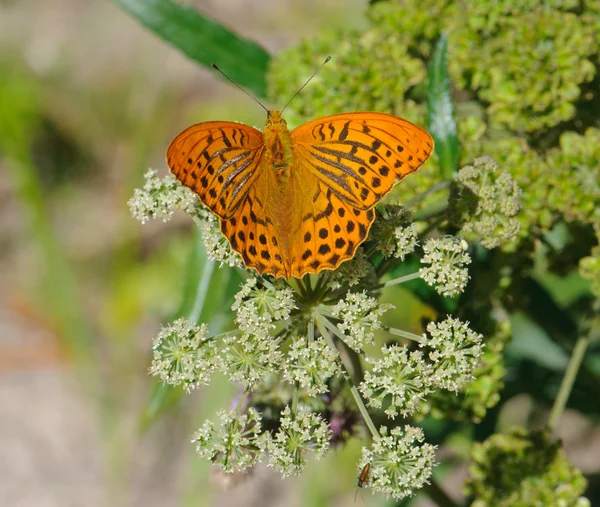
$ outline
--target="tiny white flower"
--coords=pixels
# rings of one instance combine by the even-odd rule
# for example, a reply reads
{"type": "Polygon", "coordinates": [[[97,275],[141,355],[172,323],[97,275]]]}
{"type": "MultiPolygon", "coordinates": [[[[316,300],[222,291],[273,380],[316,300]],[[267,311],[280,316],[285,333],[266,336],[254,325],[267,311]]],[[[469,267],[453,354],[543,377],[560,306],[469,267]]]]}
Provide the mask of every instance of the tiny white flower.
{"type": "Polygon", "coordinates": [[[224,342],[226,346],[220,351],[225,364],[224,368],[231,381],[240,383],[245,389],[250,389],[264,380],[270,375],[280,370],[283,356],[276,341],[267,334],[245,334],[225,337],[224,342]]]}
{"type": "Polygon", "coordinates": [[[259,285],[257,277],[250,277],[235,296],[235,301],[232,307],[233,311],[237,311],[244,306],[250,306],[256,311],[257,315],[269,321],[280,321],[288,319],[292,310],[297,309],[293,290],[288,287],[282,287],[280,282],[275,282],[265,285],[259,285]]]}
{"type": "Polygon", "coordinates": [[[469,278],[468,271],[464,266],[470,264],[471,260],[470,255],[464,250],[462,241],[459,238],[451,236],[446,236],[441,238],[428,239],[423,248],[425,254],[421,259],[421,263],[427,266],[419,269],[419,274],[422,279],[431,286],[435,287],[437,292],[445,296],[450,297],[456,296],[463,291],[469,278]]]}
{"type": "Polygon", "coordinates": [[[244,265],[240,256],[237,252],[233,250],[229,242],[221,232],[219,218],[214,215],[207,210],[203,210],[203,212],[191,217],[199,228],[201,232],[204,245],[208,258],[218,262],[222,265],[227,265],[231,267],[243,268],[244,265]]]}
{"type": "Polygon", "coordinates": [[[336,270],[332,272],[329,284],[329,288],[336,290],[342,287],[352,287],[358,285],[361,281],[372,278],[376,279],[375,269],[366,256],[363,248],[359,247],[356,252],[353,258],[342,263],[336,270]]]}

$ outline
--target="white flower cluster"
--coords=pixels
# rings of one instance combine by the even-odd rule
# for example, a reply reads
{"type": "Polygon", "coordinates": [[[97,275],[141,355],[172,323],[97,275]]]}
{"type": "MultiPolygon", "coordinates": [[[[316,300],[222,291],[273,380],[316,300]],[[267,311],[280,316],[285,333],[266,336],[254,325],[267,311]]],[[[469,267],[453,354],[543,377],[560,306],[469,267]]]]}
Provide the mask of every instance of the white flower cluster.
{"type": "Polygon", "coordinates": [[[419,274],[421,278],[431,286],[435,287],[437,292],[448,297],[456,296],[463,291],[469,278],[468,269],[462,266],[470,264],[471,260],[465,246],[468,246],[465,241],[453,236],[446,236],[439,238],[429,239],[423,247],[424,255],[421,259],[421,263],[427,266],[420,268],[419,274]]]}
{"type": "Polygon", "coordinates": [[[238,382],[246,389],[250,389],[270,375],[279,371],[281,367],[283,356],[278,344],[269,334],[258,335],[245,333],[241,335],[231,335],[224,338],[225,347],[220,351],[226,365],[226,372],[232,382],[238,382]]]}
{"type": "Polygon", "coordinates": [[[194,435],[192,442],[196,444],[196,451],[201,458],[216,464],[225,472],[230,473],[243,471],[252,466],[259,460],[263,452],[261,445],[261,417],[255,409],[250,408],[247,414],[240,415],[235,410],[221,411],[217,413],[220,420],[220,424],[217,429],[212,421],[207,419],[194,435]]]}
{"type": "Polygon", "coordinates": [[[160,378],[164,382],[175,386],[182,385],[188,391],[199,386],[208,384],[212,373],[223,368],[223,363],[219,351],[213,341],[207,339],[208,331],[206,325],[199,326],[189,323],[185,318],[180,318],[160,331],[153,343],[153,358],[150,373],[160,378]]]}
{"type": "Polygon", "coordinates": [[[325,382],[328,378],[341,373],[339,362],[339,354],[326,344],[324,339],[320,338],[310,341],[304,337],[298,337],[291,344],[284,367],[283,378],[292,383],[298,382],[301,388],[305,389],[309,396],[315,396],[327,392],[328,388],[325,382]]]}
{"type": "Polygon", "coordinates": [[[374,439],[371,448],[363,447],[359,469],[370,463],[369,484],[373,489],[397,500],[414,495],[421,488],[428,483],[435,461],[435,451],[436,447],[424,442],[424,432],[419,428],[406,425],[403,429],[398,427],[391,429],[389,436],[385,427],[380,430],[381,436],[374,439]]]}
{"type": "Polygon", "coordinates": [[[230,243],[220,231],[219,218],[204,209],[202,213],[197,213],[196,216],[192,215],[193,220],[199,228],[201,232],[204,245],[208,258],[218,262],[222,265],[227,265],[231,267],[243,268],[244,265],[240,256],[237,252],[232,249],[230,243]]]}
{"type": "Polygon", "coordinates": [[[161,218],[164,222],[168,221],[176,210],[180,209],[191,215],[201,213],[202,207],[196,195],[188,188],[182,185],[173,175],[169,174],[163,178],[159,178],[156,170],[149,169],[144,176],[146,181],[143,189],[135,189],[134,194],[128,202],[132,215],[143,224],[152,219],[161,218]]]}
{"type": "Polygon", "coordinates": [[[483,336],[473,331],[468,327],[468,323],[464,323],[457,319],[449,317],[440,323],[430,322],[426,328],[429,335],[426,342],[422,342],[420,346],[429,349],[428,357],[433,366],[433,372],[430,378],[431,385],[444,389],[457,392],[468,382],[474,379],[473,372],[479,364],[483,353],[483,336]]]}
{"type": "Polygon", "coordinates": [[[369,240],[377,241],[377,250],[379,250],[384,258],[394,257],[404,261],[406,255],[414,252],[418,242],[418,231],[416,226],[412,221],[411,214],[403,207],[396,205],[387,205],[372,227],[369,240]]]}
{"type": "Polygon", "coordinates": [[[331,289],[336,290],[342,287],[352,287],[359,284],[363,280],[368,279],[371,277],[376,278],[374,267],[369,261],[362,247],[358,247],[353,258],[342,263],[336,270],[332,272],[331,277],[328,284],[331,289]]]}
{"type": "Polygon", "coordinates": [[[280,472],[284,477],[301,473],[306,463],[307,451],[313,451],[317,459],[325,455],[329,449],[332,433],[327,424],[319,415],[312,413],[307,408],[299,408],[296,414],[293,414],[288,405],[281,413],[280,427],[277,433],[268,439],[266,446],[270,459],[269,466],[280,472]]]}
{"type": "Polygon", "coordinates": [[[479,364],[483,349],[482,336],[469,328],[467,323],[449,317],[442,322],[428,324],[427,329],[430,336],[425,334],[418,341],[422,350],[410,350],[404,345],[390,345],[382,348],[383,357],[377,359],[365,358],[373,366],[365,373],[363,381],[359,387],[368,405],[377,408],[383,408],[387,402],[385,412],[388,417],[394,418],[399,414],[406,416],[412,414],[424,398],[436,388],[457,391],[473,379],[473,373],[479,364]]]}
{"type": "Polygon", "coordinates": [[[425,362],[422,351],[409,351],[406,346],[394,345],[382,348],[383,357],[379,359],[366,358],[372,366],[370,371],[365,372],[364,379],[359,387],[368,405],[377,408],[382,408],[385,399],[389,397],[389,404],[385,410],[386,415],[391,418],[395,418],[399,413],[405,416],[412,414],[419,404],[431,390],[428,380],[431,374],[431,367],[425,362]]]}
{"type": "Polygon", "coordinates": [[[501,169],[492,158],[487,156],[475,159],[472,165],[462,168],[455,176],[456,187],[453,193],[457,195],[451,198],[451,206],[455,207],[454,213],[460,212],[461,207],[464,213],[462,228],[462,233],[480,239],[483,246],[489,249],[497,247],[514,239],[520,231],[521,225],[516,217],[520,210],[520,202],[521,190],[515,180],[506,169],[501,169]]]}
{"type": "Polygon", "coordinates": [[[250,277],[236,295],[232,308],[236,313],[235,321],[243,335],[225,337],[226,346],[223,353],[231,381],[236,381],[247,387],[254,385],[270,374],[277,372],[281,369],[283,356],[278,343],[271,335],[272,330],[276,328],[276,323],[286,321],[290,316],[291,311],[296,308],[293,290],[288,287],[279,288],[271,283],[264,281],[265,285],[259,285],[257,277],[250,277]]]}
{"type": "Polygon", "coordinates": [[[293,290],[288,287],[279,287],[274,283],[264,282],[265,285],[259,286],[257,277],[250,277],[235,296],[235,301],[232,307],[234,311],[238,312],[243,308],[252,307],[255,313],[262,320],[269,323],[276,321],[282,321],[288,319],[292,310],[296,309],[296,305],[293,290]]]}
{"type": "Polygon", "coordinates": [[[344,342],[351,348],[357,352],[361,351],[367,343],[371,344],[374,343],[374,331],[381,328],[380,317],[388,310],[395,307],[390,304],[381,304],[375,298],[368,296],[364,291],[360,293],[347,293],[344,299],[340,300],[331,310],[333,316],[341,320],[337,325],[337,328],[343,335],[344,342]]]}

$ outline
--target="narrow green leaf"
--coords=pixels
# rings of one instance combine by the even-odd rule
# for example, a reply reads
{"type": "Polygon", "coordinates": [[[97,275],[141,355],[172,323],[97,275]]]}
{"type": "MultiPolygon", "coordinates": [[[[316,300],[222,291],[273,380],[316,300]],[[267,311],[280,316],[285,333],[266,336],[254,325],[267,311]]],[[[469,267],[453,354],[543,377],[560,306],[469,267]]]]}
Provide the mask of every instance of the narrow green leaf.
{"type": "Polygon", "coordinates": [[[428,77],[429,81],[427,98],[429,130],[435,141],[435,151],[439,159],[442,174],[445,179],[450,179],[458,169],[459,159],[459,147],[451,97],[451,91],[447,60],[447,36],[442,34],[435,48],[429,66],[428,77]]]}
{"type": "Polygon", "coordinates": [[[194,60],[203,65],[209,66],[215,62],[231,78],[239,84],[247,88],[260,98],[266,98],[266,73],[270,55],[259,45],[255,42],[242,38],[216,21],[206,17],[193,9],[178,4],[170,0],[112,0],[119,6],[156,34],[194,60]]]}

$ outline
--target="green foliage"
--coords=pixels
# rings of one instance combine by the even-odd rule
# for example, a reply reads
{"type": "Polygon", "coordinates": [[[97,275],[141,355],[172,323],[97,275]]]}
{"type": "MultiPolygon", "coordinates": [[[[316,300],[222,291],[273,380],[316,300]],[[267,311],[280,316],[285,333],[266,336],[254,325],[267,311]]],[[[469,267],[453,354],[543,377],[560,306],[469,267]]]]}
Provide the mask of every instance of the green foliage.
{"type": "Polygon", "coordinates": [[[189,57],[202,65],[208,66],[216,62],[232,79],[251,90],[260,97],[264,97],[266,93],[265,71],[270,58],[269,54],[255,42],[242,38],[216,21],[201,14],[193,9],[184,7],[170,0],[112,0],[118,5],[163,39],[177,48],[189,57]]]}
{"type": "Polygon", "coordinates": [[[448,73],[447,50],[447,36],[443,35],[439,40],[436,46],[430,62],[428,75],[429,85],[427,97],[428,125],[429,130],[435,141],[435,151],[439,158],[443,177],[450,178],[458,170],[459,158],[459,148],[455,121],[453,115],[453,110],[450,81],[448,73]]]}
{"type": "Polygon", "coordinates": [[[269,78],[269,96],[274,103],[282,107],[314,71],[317,65],[329,54],[336,55],[303,92],[294,99],[286,113],[290,123],[297,123],[325,115],[358,110],[392,112],[412,120],[423,123],[425,111],[409,98],[411,88],[425,79],[426,67],[424,62],[411,56],[400,35],[375,29],[363,31],[351,30],[328,30],[314,38],[306,40],[297,47],[279,54],[271,63],[269,78]]]}
{"type": "Polygon", "coordinates": [[[585,499],[579,499],[586,486],[586,481],[580,471],[573,467],[567,459],[559,441],[552,441],[547,431],[543,430],[528,431],[521,428],[516,428],[506,434],[496,434],[480,444],[475,445],[472,452],[472,464],[470,468],[472,479],[467,482],[465,489],[467,494],[474,498],[473,507],[482,507],[492,505],[500,507],[522,507],[560,505],[569,506],[590,505],[585,499]]]}

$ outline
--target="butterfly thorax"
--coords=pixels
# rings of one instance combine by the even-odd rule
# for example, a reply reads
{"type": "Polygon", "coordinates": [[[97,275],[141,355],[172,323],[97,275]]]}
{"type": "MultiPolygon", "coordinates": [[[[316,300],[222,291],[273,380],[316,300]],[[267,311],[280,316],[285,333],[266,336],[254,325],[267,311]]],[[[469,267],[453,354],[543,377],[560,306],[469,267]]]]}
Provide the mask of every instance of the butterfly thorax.
{"type": "Polygon", "coordinates": [[[265,158],[268,166],[272,168],[278,176],[287,176],[293,161],[292,146],[292,138],[286,122],[281,116],[280,111],[268,111],[268,116],[265,125],[264,133],[266,153],[265,158]]]}

